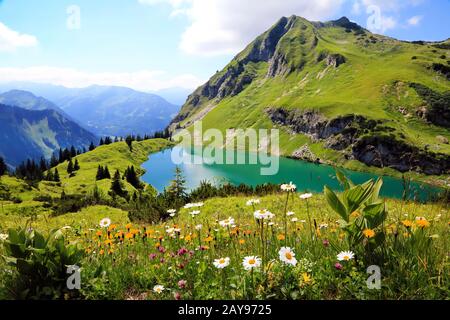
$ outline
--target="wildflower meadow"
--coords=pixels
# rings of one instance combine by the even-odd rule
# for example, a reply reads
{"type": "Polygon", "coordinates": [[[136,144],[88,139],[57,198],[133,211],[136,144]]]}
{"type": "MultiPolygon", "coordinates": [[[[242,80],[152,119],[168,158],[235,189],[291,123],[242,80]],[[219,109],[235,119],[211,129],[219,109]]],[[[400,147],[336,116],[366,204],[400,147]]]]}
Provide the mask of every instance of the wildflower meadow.
{"type": "Polygon", "coordinates": [[[187,203],[177,208],[168,208],[164,219],[150,223],[119,223],[107,216],[88,228],[81,228],[73,225],[47,232],[35,228],[32,220],[22,229],[12,229],[1,235],[3,263],[6,271],[1,275],[2,295],[7,298],[32,299],[126,299],[130,300],[305,299],[449,299],[448,244],[449,213],[446,204],[421,205],[413,202],[381,199],[378,194],[384,181],[378,180],[356,185],[342,175],[337,175],[345,190],[339,194],[325,187],[324,194],[298,193],[294,184],[282,184],[277,194],[258,197],[233,196],[209,199],[204,202],[187,203]],[[68,275],[79,274],[79,289],[68,289],[68,275]],[[73,274],[67,274],[67,265],[77,266],[73,274]]]}

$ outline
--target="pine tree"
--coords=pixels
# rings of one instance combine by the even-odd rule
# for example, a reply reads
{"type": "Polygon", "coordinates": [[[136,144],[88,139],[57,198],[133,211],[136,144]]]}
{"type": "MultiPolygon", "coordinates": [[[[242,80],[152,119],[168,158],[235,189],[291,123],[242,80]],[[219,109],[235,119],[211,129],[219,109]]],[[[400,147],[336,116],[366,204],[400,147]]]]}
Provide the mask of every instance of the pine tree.
{"type": "Polygon", "coordinates": [[[78,160],[79,159],[75,159],[75,163],[73,169],[75,171],[76,171],[80,170],[80,166],[78,160]]]}
{"type": "Polygon", "coordinates": [[[94,146],[93,142],[91,142],[89,147],[89,151],[93,151],[95,148],[95,144],[94,146]]]}
{"type": "Polygon", "coordinates": [[[96,180],[98,181],[104,179],[104,171],[103,167],[99,165],[98,168],[96,176],[96,180]]]}
{"type": "Polygon", "coordinates": [[[133,141],[133,137],[129,135],[130,136],[127,136],[125,140],[127,145],[128,145],[130,152],[134,151],[133,150],[132,143],[133,141]]]}
{"type": "Polygon", "coordinates": [[[50,168],[56,167],[59,163],[59,162],[55,154],[53,154],[50,161],[50,168]]]}
{"type": "Polygon", "coordinates": [[[70,175],[74,170],[72,159],[71,158],[68,164],[67,171],[70,175]]]}
{"type": "Polygon", "coordinates": [[[140,181],[136,173],[134,166],[130,166],[132,167],[128,167],[125,172],[125,177],[128,183],[129,183],[134,187],[137,189],[138,189],[142,186],[141,185],[140,181]]]}
{"type": "Polygon", "coordinates": [[[54,180],[55,182],[59,182],[61,181],[60,178],[59,173],[57,168],[55,168],[54,176],[54,180]]]}
{"type": "Polygon", "coordinates": [[[124,199],[127,195],[128,194],[126,190],[123,188],[121,180],[121,176],[119,170],[116,170],[115,174],[114,175],[113,180],[111,185],[110,194],[114,199],[115,196],[124,197],[124,199]]]}
{"type": "Polygon", "coordinates": [[[167,193],[172,197],[174,201],[187,199],[186,198],[187,196],[185,184],[186,184],[186,181],[183,175],[182,171],[180,167],[176,167],[175,172],[175,176],[168,188],[167,193]]]}
{"type": "Polygon", "coordinates": [[[104,171],[104,179],[111,179],[111,176],[109,170],[107,166],[105,166],[104,171]]]}
{"type": "Polygon", "coordinates": [[[100,146],[104,145],[104,141],[103,138],[101,138],[99,143],[99,147],[100,146]]]}
{"type": "Polygon", "coordinates": [[[8,171],[7,165],[6,164],[3,158],[1,156],[0,158],[0,176],[5,175],[8,171]]]}
{"type": "Polygon", "coordinates": [[[77,152],[74,146],[71,146],[70,153],[70,157],[73,158],[77,156],[77,152]]]}
{"type": "Polygon", "coordinates": [[[48,167],[47,161],[43,158],[41,158],[40,161],[39,167],[42,172],[43,172],[47,171],[48,167]]]}

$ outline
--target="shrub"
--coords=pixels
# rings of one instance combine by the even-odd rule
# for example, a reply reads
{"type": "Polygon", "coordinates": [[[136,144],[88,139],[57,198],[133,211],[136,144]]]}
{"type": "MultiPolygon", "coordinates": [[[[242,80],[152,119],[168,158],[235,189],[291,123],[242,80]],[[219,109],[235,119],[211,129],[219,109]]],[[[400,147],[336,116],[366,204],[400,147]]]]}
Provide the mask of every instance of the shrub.
{"type": "Polygon", "coordinates": [[[77,245],[71,244],[66,244],[64,236],[61,230],[57,230],[50,233],[47,238],[33,230],[24,228],[17,230],[10,229],[8,240],[4,242],[5,253],[4,258],[8,265],[13,268],[13,272],[10,277],[6,282],[7,290],[11,298],[18,299],[59,299],[73,297],[75,293],[66,288],[67,271],[67,267],[73,265],[79,265],[84,252],[77,245]]]}

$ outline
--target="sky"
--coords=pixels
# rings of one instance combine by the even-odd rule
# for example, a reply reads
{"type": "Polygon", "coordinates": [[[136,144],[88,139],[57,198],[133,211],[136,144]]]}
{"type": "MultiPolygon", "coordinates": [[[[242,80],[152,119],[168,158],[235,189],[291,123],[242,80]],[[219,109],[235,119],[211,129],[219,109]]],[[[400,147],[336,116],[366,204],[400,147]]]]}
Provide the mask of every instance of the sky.
{"type": "Polygon", "coordinates": [[[257,36],[266,30],[283,16],[298,15],[314,21],[328,21],[345,16],[371,31],[403,40],[443,40],[450,37],[450,0],[209,0],[0,0],[0,82],[25,81],[56,84],[71,87],[85,87],[93,84],[126,86],[143,91],[155,91],[168,88],[194,89],[223,67],[240,51],[257,36]]]}

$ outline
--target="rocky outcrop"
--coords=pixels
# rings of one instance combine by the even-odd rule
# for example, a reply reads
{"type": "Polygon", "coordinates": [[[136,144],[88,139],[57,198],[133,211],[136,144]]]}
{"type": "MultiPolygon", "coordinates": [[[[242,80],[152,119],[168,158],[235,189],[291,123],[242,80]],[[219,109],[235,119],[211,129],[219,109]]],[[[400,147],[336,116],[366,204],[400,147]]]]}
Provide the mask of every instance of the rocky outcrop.
{"type": "MultiPolygon", "coordinates": [[[[387,135],[395,129],[384,126],[383,122],[372,120],[356,115],[348,115],[329,120],[318,112],[311,111],[291,110],[272,108],[267,108],[266,112],[273,123],[290,128],[290,132],[308,135],[314,141],[322,141],[327,148],[343,152],[348,160],[354,159],[362,162],[370,166],[383,167],[390,167],[402,172],[413,170],[427,174],[439,175],[448,173],[450,169],[450,156],[434,153],[411,146],[393,135],[387,135]]],[[[316,158],[310,151],[308,147],[303,146],[292,155],[292,157],[317,162],[316,158]]]]}
{"type": "Polygon", "coordinates": [[[291,158],[299,160],[304,160],[309,162],[320,163],[322,162],[321,159],[316,156],[310,149],[309,145],[307,144],[306,144],[300,148],[292,153],[291,158]]]}
{"type": "Polygon", "coordinates": [[[331,54],[327,56],[326,61],[327,66],[332,66],[336,68],[345,63],[346,62],[346,58],[343,55],[339,54],[331,54]]]}
{"type": "Polygon", "coordinates": [[[376,136],[363,138],[357,141],[351,150],[354,158],[370,166],[382,167],[389,167],[397,170],[401,172],[416,171],[431,175],[438,175],[450,173],[450,156],[428,152],[409,145],[390,136],[384,136],[380,135],[376,136]]]}
{"type": "Polygon", "coordinates": [[[364,130],[372,130],[379,122],[372,120],[368,120],[361,116],[353,115],[348,115],[329,120],[319,113],[314,111],[288,110],[281,108],[267,108],[266,112],[273,123],[289,127],[295,133],[300,133],[308,135],[314,140],[325,140],[338,135],[342,136],[339,143],[334,143],[330,140],[330,147],[334,145],[338,149],[344,149],[349,145],[353,143],[359,131],[364,130]],[[343,140],[348,142],[343,144],[343,140]]]}
{"type": "Polygon", "coordinates": [[[426,120],[436,125],[441,126],[446,128],[450,128],[450,91],[442,93],[436,92],[425,86],[421,84],[415,83],[411,83],[410,85],[417,93],[427,104],[426,106],[422,106],[418,108],[416,112],[417,116],[426,120]]]}

